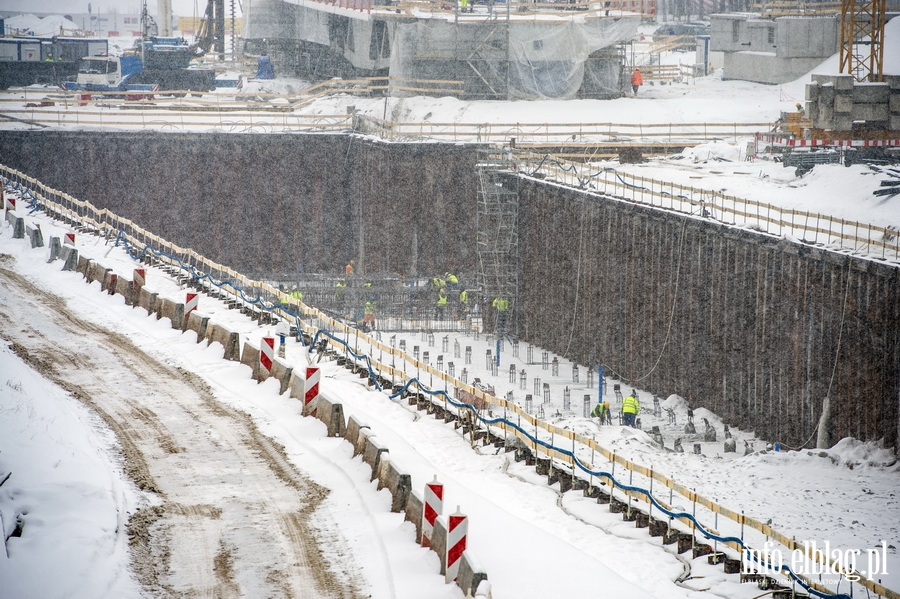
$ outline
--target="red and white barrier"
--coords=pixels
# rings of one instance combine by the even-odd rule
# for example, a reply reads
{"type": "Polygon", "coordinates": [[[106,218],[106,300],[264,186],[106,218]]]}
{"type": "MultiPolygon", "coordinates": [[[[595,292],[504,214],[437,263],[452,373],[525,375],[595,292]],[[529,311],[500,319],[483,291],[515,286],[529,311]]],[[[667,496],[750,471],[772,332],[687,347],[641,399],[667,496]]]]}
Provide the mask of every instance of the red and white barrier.
{"type": "Polygon", "coordinates": [[[73,233],[66,233],[64,237],[63,243],[66,244],[70,245],[74,247],[75,245],[75,234],[73,233]]]}
{"type": "MultiPolygon", "coordinates": [[[[265,371],[265,375],[268,375],[271,371],[274,359],[274,353],[275,337],[263,337],[260,347],[259,358],[260,371],[265,371]]],[[[265,377],[260,376],[261,379],[265,377]]],[[[264,374],[260,372],[260,375],[264,374]]]]}
{"type": "MultiPolygon", "coordinates": [[[[145,285],[146,281],[146,276],[145,269],[141,268],[139,269],[134,269],[133,276],[133,289],[136,294],[140,292],[141,288],[145,285]]],[[[134,303],[137,304],[137,297],[136,295],[134,303]]]]}
{"type": "Polygon", "coordinates": [[[4,219],[9,211],[16,211],[16,199],[12,197],[7,196],[3,203],[4,209],[4,219]]]}
{"type": "Polygon", "coordinates": [[[186,293],[185,309],[184,313],[186,319],[190,313],[198,307],[199,301],[199,294],[195,293],[186,293]]]}
{"type": "Polygon", "coordinates": [[[422,547],[430,547],[436,518],[442,513],[443,499],[443,484],[438,482],[436,475],[434,479],[431,483],[426,483],[423,504],[422,533],[422,547]]]}
{"type": "Polygon", "coordinates": [[[448,517],[447,545],[446,572],[445,582],[449,583],[455,581],[458,575],[461,558],[463,553],[466,549],[468,525],[468,517],[460,512],[457,506],[457,512],[448,517]]]}
{"type": "Polygon", "coordinates": [[[900,139],[859,140],[857,139],[848,140],[840,139],[797,139],[790,137],[776,134],[758,133],[756,135],[757,140],[768,142],[775,146],[788,147],[895,147],[900,146],[900,139]]]}
{"type": "Polygon", "coordinates": [[[312,416],[316,416],[316,411],[317,401],[319,394],[319,389],[320,373],[319,368],[308,367],[306,370],[306,378],[304,390],[304,413],[312,416]]]}

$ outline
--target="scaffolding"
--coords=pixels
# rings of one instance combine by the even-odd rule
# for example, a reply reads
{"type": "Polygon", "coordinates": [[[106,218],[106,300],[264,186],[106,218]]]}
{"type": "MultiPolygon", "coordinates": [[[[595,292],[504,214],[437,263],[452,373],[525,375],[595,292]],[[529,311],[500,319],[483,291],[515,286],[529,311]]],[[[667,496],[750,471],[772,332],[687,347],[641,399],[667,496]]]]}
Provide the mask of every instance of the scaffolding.
{"type": "Polygon", "coordinates": [[[477,230],[477,253],[479,285],[484,297],[497,313],[497,330],[507,332],[514,329],[518,292],[518,192],[508,180],[505,184],[500,174],[512,172],[513,167],[511,154],[485,150],[480,153],[477,168],[479,180],[479,186],[476,220],[477,230]],[[495,301],[503,302],[501,308],[495,301]]]}

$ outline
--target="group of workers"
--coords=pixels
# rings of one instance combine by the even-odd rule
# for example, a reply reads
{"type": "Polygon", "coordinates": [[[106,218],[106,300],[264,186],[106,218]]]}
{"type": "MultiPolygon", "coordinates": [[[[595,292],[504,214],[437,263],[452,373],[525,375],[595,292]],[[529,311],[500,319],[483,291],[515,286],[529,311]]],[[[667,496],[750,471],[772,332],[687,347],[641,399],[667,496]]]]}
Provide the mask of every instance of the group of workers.
{"type": "MultiPolygon", "coordinates": [[[[623,399],[622,408],[622,421],[624,425],[636,428],[636,418],[640,411],[640,404],[638,399],[636,390],[632,389],[631,394],[623,399]]],[[[609,401],[605,401],[597,404],[591,412],[591,416],[599,419],[600,424],[612,424],[612,418],[609,401]]]]}

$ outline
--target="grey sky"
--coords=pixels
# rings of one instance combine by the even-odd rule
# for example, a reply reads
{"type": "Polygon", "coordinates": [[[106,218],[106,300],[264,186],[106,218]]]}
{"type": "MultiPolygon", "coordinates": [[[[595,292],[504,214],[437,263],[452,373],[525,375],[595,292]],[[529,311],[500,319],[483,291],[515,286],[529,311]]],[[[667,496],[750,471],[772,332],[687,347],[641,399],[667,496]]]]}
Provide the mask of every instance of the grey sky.
{"type": "MultiPolygon", "coordinates": [[[[139,14],[141,9],[141,0],[0,0],[0,10],[9,11],[18,11],[24,13],[53,13],[58,14],[87,13],[90,2],[93,14],[100,13],[139,14]]],[[[172,0],[173,13],[177,16],[202,16],[206,7],[206,0],[172,0]]],[[[149,13],[155,16],[157,12],[157,0],[147,0],[149,13]]],[[[238,7],[248,0],[243,0],[236,3],[238,7]]],[[[226,1],[226,11],[230,3],[226,1]]]]}

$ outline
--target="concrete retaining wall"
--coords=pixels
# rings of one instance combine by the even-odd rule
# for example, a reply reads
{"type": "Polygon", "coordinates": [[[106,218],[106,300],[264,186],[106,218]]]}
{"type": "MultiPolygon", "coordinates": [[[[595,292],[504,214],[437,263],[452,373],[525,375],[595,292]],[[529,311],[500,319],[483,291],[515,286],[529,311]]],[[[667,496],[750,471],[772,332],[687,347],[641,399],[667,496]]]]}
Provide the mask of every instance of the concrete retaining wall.
{"type": "Polygon", "coordinates": [[[161,298],[156,305],[156,311],[159,319],[164,318],[169,318],[173,329],[183,330],[184,326],[184,304],[165,298],[161,298]]]}
{"type": "Polygon", "coordinates": [[[381,459],[381,463],[378,474],[378,489],[387,488],[391,493],[393,498],[390,511],[398,513],[405,511],[406,505],[411,489],[411,475],[406,472],[399,466],[390,459],[389,454],[384,454],[381,459]]]}
{"type": "Polygon", "coordinates": [[[404,513],[405,520],[410,522],[416,527],[416,542],[421,544],[422,530],[422,523],[424,504],[422,493],[417,490],[413,489],[408,497],[404,513]]]}
{"type": "Polygon", "coordinates": [[[290,386],[293,372],[293,367],[286,364],[277,358],[275,358],[272,365],[271,376],[280,381],[280,388],[279,395],[283,394],[290,386]]]}
{"type": "Polygon", "coordinates": [[[344,433],[344,437],[349,443],[355,447],[362,429],[369,429],[369,426],[355,416],[351,415],[348,419],[347,425],[344,433]]]}
{"type": "Polygon", "coordinates": [[[252,371],[251,377],[255,380],[259,381],[259,348],[247,341],[245,341],[242,347],[240,358],[240,362],[245,365],[250,367],[252,371]]]}
{"type": "Polygon", "coordinates": [[[380,466],[382,455],[388,452],[388,448],[384,445],[373,435],[366,435],[365,446],[362,454],[364,463],[368,464],[372,470],[372,475],[371,480],[375,480],[380,466]]]}
{"type": "Polygon", "coordinates": [[[187,316],[187,325],[185,330],[189,330],[194,331],[197,335],[197,341],[198,343],[206,337],[206,333],[209,323],[211,317],[203,315],[194,310],[187,316]]]}

